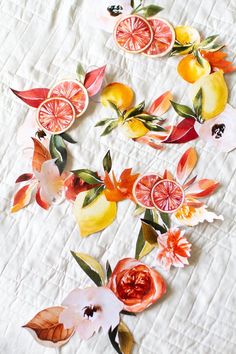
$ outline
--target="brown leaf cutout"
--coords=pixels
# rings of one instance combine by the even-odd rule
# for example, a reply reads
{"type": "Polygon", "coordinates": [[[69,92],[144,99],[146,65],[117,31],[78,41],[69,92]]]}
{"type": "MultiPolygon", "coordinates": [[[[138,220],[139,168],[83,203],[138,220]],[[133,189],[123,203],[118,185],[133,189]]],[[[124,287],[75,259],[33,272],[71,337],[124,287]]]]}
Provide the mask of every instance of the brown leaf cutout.
{"type": "Polygon", "coordinates": [[[59,323],[59,317],[61,313],[65,308],[60,306],[56,306],[54,307],[50,307],[43,310],[36,314],[36,316],[25,325],[22,327],[28,329],[36,341],[45,346],[50,347],[58,347],[63,345],[70,339],[74,332],[74,328],[65,329],[62,323],[59,323]]]}
{"type": "Polygon", "coordinates": [[[123,354],[131,354],[133,347],[134,343],[134,339],[129,329],[123,321],[121,321],[118,327],[118,335],[120,348],[123,354]]]}

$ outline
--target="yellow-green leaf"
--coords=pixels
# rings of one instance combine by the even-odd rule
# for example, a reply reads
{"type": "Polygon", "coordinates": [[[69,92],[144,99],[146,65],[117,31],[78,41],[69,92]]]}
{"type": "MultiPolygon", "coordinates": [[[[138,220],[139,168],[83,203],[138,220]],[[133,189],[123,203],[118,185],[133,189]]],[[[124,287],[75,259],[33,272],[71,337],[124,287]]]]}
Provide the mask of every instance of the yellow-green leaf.
{"type": "Polygon", "coordinates": [[[141,220],[142,224],[143,237],[145,241],[149,243],[149,244],[154,246],[157,245],[157,240],[158,236],[156,230],[155,231],[154,227],[147,223],[143,220],[142,221],[141,220]]]}
{"type": "Polygon", "coordinates": [[[134,343],[134,339],[129,329],[124,322],[121,321],[118,327],[118,331],[119,345],[121,350],[123,354],[130,354],[132,351],[134,343]]]}
{"type": "Polygon", "coordinates": [[[105,277],[103,268],[97,260],[88,254],[76,252],[71,252],[73,256],[77,262],[87,275],[94,281],[96,285],[101,286],[104,281],[105,277]]]}
{"type": "Polygon", "coordinates": [[[155,246],[148,243],[149,242],[144,242],[144,244],[141,251],[138,256],[138,258],[139,260],[151,252],[155,246]]]}

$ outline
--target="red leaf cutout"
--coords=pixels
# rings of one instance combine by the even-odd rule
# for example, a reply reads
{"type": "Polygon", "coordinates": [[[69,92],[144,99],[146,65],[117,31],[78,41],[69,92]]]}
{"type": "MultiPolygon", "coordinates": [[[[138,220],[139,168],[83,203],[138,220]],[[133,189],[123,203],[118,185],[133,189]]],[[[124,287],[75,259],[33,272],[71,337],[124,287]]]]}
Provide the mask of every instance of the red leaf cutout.
{"type": "Polygon", "coordinates": [[[15,183],[19,183],[25,181],[27,181],[33,178],[33,174],[31,173],[26,173],[21,175],[16,179],[15,183]]]}
{"type": "Polygon", "coordinates": [[[13,213],[18,211],[26,206],[30,203],[32,193],[35,185],[33,184],[29,184],[24,186],[17,191],[14,196],[13,205],[11,209],[12,214],[13,213]]]}
{"type": "Polygon", "coordinates": [[[89,97],[93,96],[97,94],[101,88],[103,80],[105,73],[106,65],[99,68],[86,73],[84,83],[84,85],[88,92],[89,97]]]}
{"type": "Polygon", "coordinates": [[[57,347],[61,346],[67,342],[70,339],[74,332],[74,328],[66,329],[64,328],[63,324],[59,322],[59,317],[64,308],[60,306],[56,306],[54,307],[50,307],[45,309],[41,311],[31,320],[25,325],[22,327],[28,329],[35,339],[42,345],[52,347],[52,346],[57,347]]]}
{"type": "Polygon", "coordinates": [[[164,114],[170,108],[171,104],[170,100],[174,99],[173,98],[173,96],[171,92],[169,91],[167,91],[155,100],[152,104],[148,111],[150,114],[154,114],[158,116],[160,116],[164,114]]]}
{"type": "Polygon", "coordinates": [[[42,199],[40,191],[40,188],[38,188],[35,198],[36,201],[38,205],[42,208],[46,210],[48,210],[50,206],[47,202],[42,199]]]}
{"type": "Polygon", "coordinates": [[[181,184],[185,182],[187,178],[191,173],[195,166],[198,158],[196,150],[193,148],[191,147],[185,151],[178,163],[177,168],[177,176],[178,180],[181,184]]]}
{"type": "Polygon", "coordinates": [[[32,138],[34,143],[34,152],[32,162],[32,166],[33,170],[35,170],[39,172],[41,171],[41,167],[44,162],[52,158],[49,152],[43,144],[38,140],[34,138],[32,138]]]}
{"type": "Polygon", "coordinates": [[[49,89],[45,88],[37,88],[33,89],[24,91],[19,91],[12,89],[11,90],[14,94],[28,105],[35,108],[38,108],[39,106],[48,96],[49,89]]]}
{"type": "Polygon", "coordinates": [[[173,129],[171,133],[166,140],[163,141],[163,143],[178,143],[176,144],[184,143],[188,142],[197,138],[198,138],[198,135],[194,128],[195,120],[190,118],[184,118],[178,125],[173,127],[173,129]]]}
{"type": "Polygon", "coordinates": [[[201,179],[190,186],[186,193],[186,196],[190,197],[199,198],[203,198],[209,196],[215,192],[215,191],[219,186],[219,182],[209,179],[201,179]]]}

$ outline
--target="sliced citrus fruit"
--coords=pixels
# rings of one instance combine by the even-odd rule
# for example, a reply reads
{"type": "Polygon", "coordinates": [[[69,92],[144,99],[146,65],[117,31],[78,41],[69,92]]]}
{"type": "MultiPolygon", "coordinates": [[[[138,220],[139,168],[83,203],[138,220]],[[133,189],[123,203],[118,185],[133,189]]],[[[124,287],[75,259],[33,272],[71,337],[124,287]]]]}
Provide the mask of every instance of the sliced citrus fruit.
{"type": "Polygon", "coordinates": [[[74,107],[68,99],[57,97],[52,97],[54,98],[49,98],[42,102],[42,104],[38,107],[37,112],[37,123],[41,129],[51,134],[59,134],[69,129],[73,123],[75,119],[75,111],[74,107]]]}
{"type": "Polygon", "coordinates": [[[165,55],[170,52],[174,44],[175,40],[175,33],[174,29],[166,20],[159,18],[151,18],[153,19],[148,19],[149,24],[150,24],[154,34],[153,39],[149,47],[143,51],[143,54],[154,57],[161,57],[165,55]]]}
{"type": "Polygon", "coordinates": [[[137,15],[130,15],[120,19],[117,23],[114,30],[114,38],[117,45],[122,49],[128,52],[133,53],[138,53],[144,51],[151,43],[153,39],[153,32],[151,27],[148,21],[142,17],[137,15]]]}
{"type": "Polygon", "coordinates": [[[197,60],[193,54],[188,54],[182,59],[180,61],[178,65],[177,70],[180,76],[186,81],[190,83],[193,83],[197,81],[200,77],[205,76],[210,74],[211,70],[211,66],[207,60],[203,58],[202,59],[202,65],[199,64],[197,60]]]}
{"type": "Polygon", "coordinates": [[[132,105],[134,97],[134,93],[132,89],[128,86],[122,83],[116,82],[112,82],[114,83],[109,84],[102,90],[101,97],[101,101],[102,105],[106,107],[110,105],[109,101],[116,105],[119,109],[124,110],[126,110],[132,105]]]}
{"type": "Polygon", "coordinates": [[[75,109],[76,114],[76,118],[80,116],[84,113],[87,108],[89,101],[89,99],[87,91],[85,87],[79,81],[75,80],[63,80],[56,84],[49,92],[48,97],[63,97],[68,99],[73,105],[75,109]]]}
{"type": "Polygon", "coordinates": [[[157,174],[153,173],[149,173],[139,177],[136,181],[133,187],[133,195],[135,199],[136,203],[145,208],[150,209],[154,207],[151,197],[151,192],[153,187],[157,182],[160,178],[157,174]]]}
{"type": "Polygon", "coordinates": [[[162,212],[170,213],[174,212],[182,206],[184,199],[184,192],[181,186],[176,182],[172,180],[165,179],[160,181],[159,181],[155,184],[153,188],[152,187],[151,197],[153,204],[156,208],[162,212]]]}

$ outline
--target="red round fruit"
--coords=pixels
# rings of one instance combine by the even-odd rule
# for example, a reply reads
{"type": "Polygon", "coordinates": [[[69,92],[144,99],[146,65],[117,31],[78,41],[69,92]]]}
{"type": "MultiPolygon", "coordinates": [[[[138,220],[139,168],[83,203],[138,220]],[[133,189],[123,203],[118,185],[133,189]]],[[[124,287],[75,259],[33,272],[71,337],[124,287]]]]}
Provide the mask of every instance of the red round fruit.
{"type": "Polygon", "coordinates": [[[153,187],[160,178],[159,175],[153,173],[149,173],[141,176],[137,179],[133,187],[133,195],[135,199],[136,203],[143,207],[148,209],[152,209],[154,206],[151,197],[151,192],[153,187]]]}
{"type": "Polygon", "coordinates": [[[159,181],[155,184],[153,188],[152,187],[151,197],[153,204],[159,211],[167,213],[172,213],[174,212],[181,207],[184,201],[184,192],[182,187],[176,182],[172,180],[165,179],[160,181],[159,181]]]}
{"type": "Polygon", "coordinates": [[[70,101],[64,98],[56,97],[52,97],[54,98],[49,98],[44,101],[40,105],[37,110],[37,123],[41,129],[51,134],[59,134],[64,132],[70,128],[73,123],[75,119],[75,110],[73,106],[70,101]]]}
{"type": "Polygon", "coordinates": [[[165,55],[170,52],[174,44],[175,40],[175,32],[173,28],[166,20],[159,18],[150,18],[152,19],[148,19],[148,21],[152,28],[154,34],[153,39],[149,47],[143,51],[143,54],[154,57],[161,57],[165,55]]]}
{"type": "Polygon", "coordinates": [[[122,49],[128,52],[133,53],[138,53],[143,51],[148,48],[151,43],[153,39],[153,32],[151,27],[147,20],[140,16],[136,15],[130,15],[120,19],[117,23],[114,30],[114,38],[117,45],[122,49]]]}
{"type": "Polygon", "coordinates": [[[87,91],[83,84],[76,80],[63,80],[56,84],[49,92],[48,97],[63,97],[69,100],[75,108],[76,116],[77,117],[81,116],[85,111],[87,108],[89,101],[89,99],[87,91]]]}

